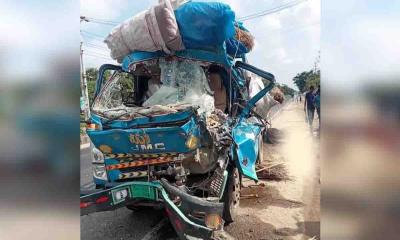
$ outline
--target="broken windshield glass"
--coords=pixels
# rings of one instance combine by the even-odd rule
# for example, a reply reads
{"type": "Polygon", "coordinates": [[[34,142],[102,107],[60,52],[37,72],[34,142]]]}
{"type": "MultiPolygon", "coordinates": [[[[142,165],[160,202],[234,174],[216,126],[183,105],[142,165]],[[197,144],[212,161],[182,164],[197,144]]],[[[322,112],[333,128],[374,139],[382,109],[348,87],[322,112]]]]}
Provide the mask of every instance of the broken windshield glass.
{"type": "Polygon", "coordinates": [[[135,98],[134,79],[118,76],[106,83],[103,89],[95,101],[93,106],[93,110],[107,117],[117,116],[127,110],[130,113],[123,116],[126,118],[145,114],[145,116],[155,114],[169,113],[185,107],[198,107],[199,114],[212,112],[214,109],[214,100],[203,68],[197,63],[189,60],[181,61],[167,61],[160,59],[157,66],[160,70],[157,76],[151,75],[146,79],[136,79],[136,81],[145,81],[147,87],[139,90],[146,93],[137,95],[143,96],[141,106],[127,104],[127,99],[131,98],[135,98]]]}
{"type": "Polygon", "coordinates": [[[203,68],[199,64],[189,61],[166,61],[162,58],[159,63],[161,71],[161,82],[162,84],[158,91],[154,93],[151,97],[144,102],[143,106],[163,105],[174,104],[189,104],[193,106],[198,106],[201,113],[204,112],[211,112],[214,107],[214,100],[210,93],[211,93],[203,68]]]}

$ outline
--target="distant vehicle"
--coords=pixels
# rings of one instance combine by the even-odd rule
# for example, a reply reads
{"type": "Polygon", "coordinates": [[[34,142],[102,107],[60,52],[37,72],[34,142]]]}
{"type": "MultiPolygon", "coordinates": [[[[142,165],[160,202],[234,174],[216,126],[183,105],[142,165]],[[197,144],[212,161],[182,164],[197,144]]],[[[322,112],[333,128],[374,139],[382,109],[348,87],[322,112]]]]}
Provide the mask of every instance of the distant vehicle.
{"type": "Polygon", "coordinates": [[[81,214],[111,210],[125,206],[132,209],[144,206],[163,206],[180,239],[209,239],[226,224],[235,220],[235,212],[240,200],[241,177],[245,177],[258,181],[254,165],[261,159],[262,143],[262,133],[265,129],[266,125],[262,117],[253,110],[255,103],[274,87],[275,79],[273,75],[247,64],[245,58],[232,59],[224,53],[190,49],[177,52],[172,56],[159,52],[135,52],[125,57],[121,66],[105,64],[100,68],[96,86],[95,99],[91,107],[91,127],[86,130],[93,144],[93,176],[97,190],[90,192],[81,192],[81,214]],[[226,111],[215,109],[214,104],[216,96],[209,86],[209,74],[212,69],[217,69],[221,77],[221,88],[226,89],[226,111]],[[250,100],[248,96],[248,85],[244,74],[247,70],[267,80],[270,83],[250,100]],[[112,73],[110,79],[103,79],[107,70],[112,73]]]}

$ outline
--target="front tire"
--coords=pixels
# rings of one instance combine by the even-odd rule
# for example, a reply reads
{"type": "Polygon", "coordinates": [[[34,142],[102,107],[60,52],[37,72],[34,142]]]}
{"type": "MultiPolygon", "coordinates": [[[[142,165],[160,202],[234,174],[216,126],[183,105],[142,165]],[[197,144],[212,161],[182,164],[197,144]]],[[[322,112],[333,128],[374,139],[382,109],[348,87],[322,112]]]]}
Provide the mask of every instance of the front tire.
{"type": "Polygon", "coordinates": [[[224,194],[223,198],[224,206],[223,218],[224,218],[226,224],[233,222],[237,214],[237,210],[239,206],[240,200],[241,181],[241,177],[237,168],[233,167],[229,172],[227,183],[224,194]]]}
{"type": "Polygon", "coordinates": [[[132,211],[137,212],[147,211],[151,210],[155,210],[160,209],[160,207],[144,205],[126,205],[126,208],[132,211]]]}
{"type": "Polygon", "coordinates": [[[271,144],[277,144],[281,142],[283,137],[283,136],[282,132],[278,129],[274,128],[268,128],[266,132],[266,134],[267,142],[271,144]]]}

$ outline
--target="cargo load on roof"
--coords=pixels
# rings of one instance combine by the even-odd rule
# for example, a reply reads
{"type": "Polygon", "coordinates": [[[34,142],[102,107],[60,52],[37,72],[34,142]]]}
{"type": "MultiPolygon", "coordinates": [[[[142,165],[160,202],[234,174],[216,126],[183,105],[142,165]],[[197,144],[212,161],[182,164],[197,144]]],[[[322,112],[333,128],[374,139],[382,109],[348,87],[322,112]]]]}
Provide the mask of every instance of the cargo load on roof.
{"type": "Polygon", "coordinates": [[[104,41],[111,51],[111,57],[121,63],[123,58],[129,54],[136,51],[156,52],[161,51],[172,55],[177,51],[182,51],[186,49],[196,49],[212,51],[219,49],[224,48],[225,54],[236,57],[248,52],[253,48],[254,42],[253,36],[250,33],[240,22],[235,21],[235,14],[228,4],[216,2],[183,2],[175,1],[165,0],[160,0],[160,3],[140,13],[125,21],[113,29],[104,41]]]}
{"type": "Polygon", "coordinates": [[[113,29],[111,33],[106,37],[105,42],[111,51],[111,57],[119,62],[121,62],[124,57],[135,50],[152,52],[161,50],[167,53],[184,49],[172,6],[169,0],[165,0],[148,10],[142,12],[127,20],[113,29]]]}

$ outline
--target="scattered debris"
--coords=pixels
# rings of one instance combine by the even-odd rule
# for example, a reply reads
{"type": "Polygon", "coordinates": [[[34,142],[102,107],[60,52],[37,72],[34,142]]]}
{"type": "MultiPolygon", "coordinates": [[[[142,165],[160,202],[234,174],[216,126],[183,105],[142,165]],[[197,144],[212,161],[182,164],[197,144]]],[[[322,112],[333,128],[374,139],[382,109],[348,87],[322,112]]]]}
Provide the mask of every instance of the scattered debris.
{"type": "Polygon", "coordinates": [[[217,240],[234,240],[235,238],[230,235],[230,234],[225,231],[218,231],[214,232],[214,235],[212,239],[217,240]]]}
{"type": "Polygon", "coordinates": [[[266,186],[265,183],[260,183],[258,184],[254,184],[246,186],[250,188],[257,187],[265,187],[266,186]]]}
{"type": "Polygon", "coordinates": [[[270,169],[277,166],[284,164],[282,161],[281,163],[277,163],[269,166],[266,166],[256,171],[256,172],[260,172],[264,170],[270,169]]]}
{"type": "Polygon", "coordinates": [[[288,175],[288,171],[286,168],[285,163],[281,162],[280,163],[276,163],[272,165],[267,166],[261,165],[256,166],[257,177],[260,179],[270,180],[279,181],[286,180],[290,180],[289,173],[288,175]]]}
{"type": "Polygon", "coordinates": [[[220,110],[219,109],[215,109],[206,119],[206,126],[208,131],[213,139],[214,145],[216,146],[218,151],[220,151],[225,148],[231,146],[232,142],[232,138],[230,134],[231,130],[229,125],[227,121],[228,121],[228,116],[220,110]]]}
{"type": "Polygon", "coordinates": [[[243,194],[245,195],[241,195],[240,198],[243,199],[260,198],[259,197],[259,195],[257,194],[243,194]]]}

